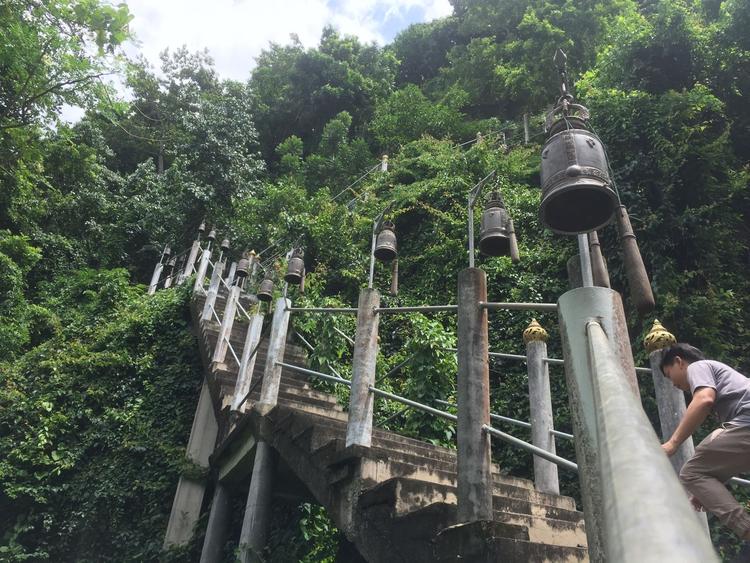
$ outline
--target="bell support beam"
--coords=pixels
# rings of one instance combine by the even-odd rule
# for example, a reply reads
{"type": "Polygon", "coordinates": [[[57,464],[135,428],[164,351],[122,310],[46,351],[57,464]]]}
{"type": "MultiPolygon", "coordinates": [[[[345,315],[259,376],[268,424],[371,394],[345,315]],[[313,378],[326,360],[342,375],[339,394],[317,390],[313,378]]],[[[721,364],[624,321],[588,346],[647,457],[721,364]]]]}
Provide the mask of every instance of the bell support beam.
{"type": "Polygon", "coordinates": [[[378,338],[379,316],[375,311],[380,303],[380,295],[378,291],[372,288],[362,289],[359,297],[357,323],[353,353],[352,380],[350,399],[349,416],[347,425],[346,446],[358,445],[369,448],[371,444],[373,419],[374,397],[370,389],[375,383],[377,353],[378,349],[378,338]]]}
{"type": "Polygon", "coordinates": [[[261,440],[257,444],[250,484],[239,542],[239,562],[244,563],[263,563],[264,559],[262,551],[265,545],[271,517],[271,507],[274,463],[272,447],[266,442],[261,440]]]}
{"type": "Polygon", "coordinates": [[[192,274],[195,263],[197,259],[198,253],[200,249],[200,240],[195,240],[192,245],[190,252],[187,259],[183,270],[179,276],[178,275],[177,284],[180,285],[192,274]]]}
{"type": "Polygon", "coordinates": [[[215,304],[225,265],[224,259],[220,258],[214,265],[203,309],[201,315],[201,322],[211,322],[213,318],[212,310],[215,304]]]}
{"type": "Polygon", "coordinates": [[[221,325],[214,352],[212,362],[223,363],[225,359],[227,350],[229,346],[229,338],[232,331],[241,289],[240,285],[232,285],[225,305],[221,325]]]}
{"type": "Polygon", "coordinates": [[[148,289],[148,294],[153,295],[156,291],[158,284],[163,268],[163,264],[161,260],[156,264],[148,289]]]}
{"type": "Polygon", "coordinates": [[[257,350],[261,336],[264,318],[264,314],[259,311],[253,315],[247,331],[233,397],[230,411],[235,412],[239,411],[245,397],[249,391],[255,366],[257,355],[257,350]]]}
{"type": "Polygon", "coordinates": [[[479,268],[467,268],[458,273],[458,321],[457,436],[458,523],[493,520],[492,505],[491,448],[490,436],[481,429],[490,423],[489,394],[488,317],[487,309],[480,306],[487,296],[486,273],[479,268]]]}
{"type": "Polygon", "coordinates": [[[212,501],[204,540],[201,552],[200,563],[214,563],[221,560],[226,541],[227,534],[231,516],[230,494],[226,485],[218,481],[215,486],[214,493],[212,501]]]}
{"type": "Polygon", "coordinates": [[[193,288],[193,292],[196,293],[200,290],[202,290],[211,255],[211,246],[209,241],[206,249],[203,251],[200,263],[198,268],[195,282],[193,288]]]}

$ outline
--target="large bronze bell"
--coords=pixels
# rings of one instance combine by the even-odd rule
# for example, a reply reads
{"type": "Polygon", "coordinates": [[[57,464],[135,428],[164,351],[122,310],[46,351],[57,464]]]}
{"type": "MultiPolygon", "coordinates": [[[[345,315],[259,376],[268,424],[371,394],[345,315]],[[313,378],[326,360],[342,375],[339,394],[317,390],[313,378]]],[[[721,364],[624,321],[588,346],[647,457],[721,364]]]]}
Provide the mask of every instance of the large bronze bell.
{"type": "Polygon", "coordinates": [[[257,297],[260,301],[265,302],[269,302],[273,299],[274,282],[272,278],[267,275],[261,282],[258,288],[257,293],[257,297]]]}
{"type": "Polygon", "coordinates": [[[235,274],[237,278],[242,279],[247,277],[249,273],[250,262],[247,258],[241,258],[238,263],[235,274]]]}
{"type": "Polygon", "coordinates": [[[542,198],[540,209],[540,217],[543,224],[552,231],[563,234],[581,234],[601,228],[611,221],[617,208],[618,200],[609,178],[606,152],[601,141],[587,126],[588,110],[579,104],[574,104],[563,98],[560,103],[548,116],[548,126],[549,136],[542,151],[541,172],[542,198]]]}
{"type": "Polygon", "coordinates": [[[501,197],[498,192],[492,192],[489,197],[481,217],[479,249],[482,254],[489,256],[504,256],[510,254],[510,239],[509,218],[501,197]]]}
{"type": "Polygon", "coordinates": [[[301,283],[304,273],[305,268],[304,265],[304,250],[301,248],[294,249],[288,262],[287,271],[284,277],[285,281],[291,284],[298,285],[301,283]]]}
{"type": "Polygon", "coordinates": [[[377,236],[374,254],[375,258],[381,261],[389,262],[397,257],[397,240],[395,232],[395,224],[389,221],[384,221],[377,236]]]}

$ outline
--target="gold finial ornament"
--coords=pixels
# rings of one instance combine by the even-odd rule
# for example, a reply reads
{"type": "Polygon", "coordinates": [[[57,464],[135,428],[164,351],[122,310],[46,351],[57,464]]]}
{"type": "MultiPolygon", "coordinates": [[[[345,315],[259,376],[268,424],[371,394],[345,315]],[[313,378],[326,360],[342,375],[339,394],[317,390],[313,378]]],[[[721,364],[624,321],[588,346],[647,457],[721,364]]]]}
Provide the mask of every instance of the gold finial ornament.
{"type": "Polygon", "coordinates": [[[537,341],[546,342],[548,337],[547,331],[538,323],[536,319],[533,319],[523,333],[523,338],[525,345],[532,341],[537,341]]]}
{"type": "Polygon", "coordinates": [[[658,319],[655,319],[652,327],[650,331],[646,336],[643,341],[644,346],[649,354],[667,347],[675,343],[676,343],[676,338],[662,325],[658,319]]]}

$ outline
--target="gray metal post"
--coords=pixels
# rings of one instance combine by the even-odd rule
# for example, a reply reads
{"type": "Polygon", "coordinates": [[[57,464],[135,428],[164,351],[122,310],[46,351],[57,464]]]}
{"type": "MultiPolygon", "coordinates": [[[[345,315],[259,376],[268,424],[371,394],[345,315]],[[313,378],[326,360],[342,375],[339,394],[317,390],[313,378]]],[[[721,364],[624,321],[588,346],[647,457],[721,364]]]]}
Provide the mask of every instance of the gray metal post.
{"type": "MultiPolygon", "coordinates": [[[[523,337],[526,344],[532,444],[556,455],[555,439],[552,430],[554,429],[548,363],[545,361],[547,357],[547,333],[534,319],[524,332],[523,337]]],[[[553,494],[559,494],[559,482],[557,465],[534,455],[534,480],[536,488],[540,491],[553,494]]]]}
{"type": "Polygon", "coordinates": [[[228,346],[228,341],[231,336],[233,326],[238,302],[241,289],[237,284],[231,287],[225,306],[220,329],[213,355],[212,361],[220,363],[224,362],[228,346]]]}
{"type": "Polygon", "coordinates": [[[233,398],[231,408],[232,412],[239,410],[242,402],[249,390],[256,362],[257,352],[250,356],[251,353],[255,352],[260,340],[263,325],[264,313],[258,312],[253,315],[248,328],[239,369],[233,398]]]}
{"type": "Polygon", "coordinates": [[[230,517],[230,496],[226,486],[217,481],[215,488],[208,521],[205,537],[201,552],[200,563],[215,563],[221,560],[226,539],[230,517]]]}
{"type": "Polygon", "coordinates": [[[156,291],[158,284],[163,269],[163,265],[161,259],[156,265],[149,285],[148,292],[149,295],[153,295],[156,291]]]}
{"type": "Polygon", "coordinates": [[[182,273],[178,276],[177,285],[180,285],[192,274],[194,266],[200,247],[200,240],[195,240],[192,245],[189,255],[182,273]]]}
{"type": "Polygon", "coordinates": [[[587,234],[580,234],[577,236],[581,268],[582,286],[585,287],[590,287],[594,285],[590,253],[587,234]]]}
{"type": "Polygon", "coordinates": [[[193,289],[194,294],[198,291],[203,288],[204,279],[207,271],[208,265],[211,255],[210,242],[207,248],[203,252],[199,265],[193,289]]]}
{"type": "Polygon", "coordinates": [[[239,543],[240,554],[239,558],[241,563],[263,563],[262,551],[266,542],[266,536],[269,525],[273,482],[273,463],[271,447],[264,441],[257,441],[256,452],[239,543]]]}
{"type": "Polygon", "coordinates": [[[599,320],[587,320],[584,325],[587,342],[591,389],[594,400],[596,429],[599,448],[599,464],[597,468],[601,485],[601,497],[597,500],[601,505],[603,517],[599,524],[603,532],[605,560],[614,562],[649,561],[684,563],[705,563],[718,561],[712,545],[705,533],[660,445],[649,420],[641,406],[639,396],[635,394],[623,374],[623,368],[614,348],[624,335],[615,325],[607,333],[599,320]]]}
{"type": "Polygon", "coordinates": [[[205,301],[201,316],[201,321],[208,322],[213,320],[212,308],[214,307],[225,266],[224,260],[220,260],[215,263],[205,301]]]}
{"type": "Polygon", "coordinates": [[[375,384],[376,364],[378,345],[377,341],[379,322],[379,315],[373,310],[380,305],[380,293],[374,289],[368,288],[362,290],[359,297],[358,306],[357,324],[353,354],[352,377],[352,382],[346,440],[346,446],[358,445],[370,448],[372,436],[374,397],[369,388],[375,384]]]}
{"type": "Polygon", "coordinates": [[[284,357],[290,313],[291,301],[284,297],[276,300],[263,378],[260,398],[255,408],[263,415],[276,406],[277,401],[282,369],[277,363],[283,361],[284,357]]]}
{"type": "Polygon", "coordinates": [[[576,458],[578,465],[590,560],[594,563],[606,562],[603,535],[602,476],[599,471],[600,463],[595,401],[592,386],[593,374],[586,355],[587,345],[585,323],[592,318],[599,318],[611,340],[619,346],[618,357],[623,368],[621,377],[626,378],[632,394],[637,395],[637,382],[622,304],[619,294],[609,289],[596,287],[588,287],[571,290],[562,295],[558,302],[558,310],[568,393],[575,438],[576,458]]]}
{"type": "MultiPolygon", "coordinates": [[[[164,548],[186,545],[191,539],[195,525],[198,521],[205,490],[205,478],[182,475],[179,480],[172,507],[164,542],[164,548]]],[[[187,458],[193,463],[204,469],[208,469],[210,456],[214,451],[218,427],[214,412],[208,384],[204,379],[187,447],[187,458]]]]}
{"type": "Polygon", "coordinates": [[[478,304],[487,300],[487,289],[486,274],[481,269],[470,268],[460,271],[458,278],[458,320],[457,437],[458,523],[493,519],[492,507],[491,447],[489,434],[482,431],[482,426],[490,424],[489,392],[488,338],[487,310],[478,304]]]}

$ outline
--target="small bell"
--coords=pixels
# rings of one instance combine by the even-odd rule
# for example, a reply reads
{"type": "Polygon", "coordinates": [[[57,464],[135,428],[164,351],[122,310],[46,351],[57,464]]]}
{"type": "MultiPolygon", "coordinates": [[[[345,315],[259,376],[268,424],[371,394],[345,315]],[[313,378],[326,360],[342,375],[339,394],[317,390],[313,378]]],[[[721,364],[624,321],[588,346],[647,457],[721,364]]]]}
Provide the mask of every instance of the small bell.
{"type": "Polygon", "coordinates": [[[204,233],[206,229],[206,225],[205,222],[201,222],[201,223],[198,228],[198,233],[200,234],[204,233]]]}
{"type": "Polygon", "coordinates": [[[170,256],[171,254],[171,249],[170,245],[166,245],[163,252],[163,255],[165,258],[170,256]]]}
{"type": "Polygon", "coordinates": [[[298,285],[301,283],[304,272],[304,251],[301,247],[293,250],[292,255],[289,260],[287,268],[287,272],[284,277],[285,281],[291,284],[298,285]]]}
{"type": "Polygon", "coordinates": [[[264,302],[268,302],[272,301],[274,288],[274,280],[267,275],[261,282],[258,288],[257,293],[257,297],[260,301],[264,302]]]}
{"type": "Polygon", "coordinates": [[[220,247],[222,252],[226,252],[228,251],[230,247],[230,243],[229,239],[226,238],[222,240],[220,247]]]}
{"type": "Polygon", "coordinates": [[[509,218],[501,197],[499,192],[492,192],[489,197],[481,217],[479,251],[488,256],[501,256],[508,255],[510,251],[510,243],[509,218]]]}
{"type": "Polygon", "coordinates": [[[389,221],[384,221],[382,224],[376,239],[376,246],[374,252],[375,258],[381,261],[388,262],[396,258],[397,256],[397,240],[395,232],[395,224],[389,221]]]}
{"type": "Polygon", "coordinates": [[[212,228],[207,237],[209,241],[214,241],[216,238],[216,231],[213,229],[212,228]]]}

